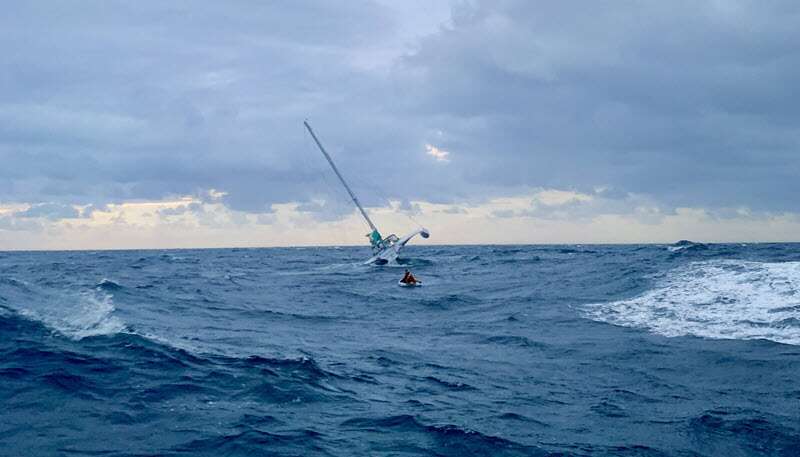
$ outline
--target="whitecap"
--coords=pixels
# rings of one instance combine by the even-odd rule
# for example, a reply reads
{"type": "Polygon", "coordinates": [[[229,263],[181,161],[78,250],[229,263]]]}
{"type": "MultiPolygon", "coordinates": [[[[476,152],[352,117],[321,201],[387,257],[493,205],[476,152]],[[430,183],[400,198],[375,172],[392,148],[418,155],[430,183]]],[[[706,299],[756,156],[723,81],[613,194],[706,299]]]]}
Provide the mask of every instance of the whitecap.
{"type": "Polygon", "coordinates": [[[670,272],[649,291],[630,299],[586,306],[586,316],[592,319],[617,325],[642,328],[670,337],[689,335],[701,337],[725,339],[764,339],[786,344],[800,345],[800,285],[800,262],[769,263],[733,260],[715,260],[691,263],[670,272]]]}
{"type": "Polygon", "coordinates": [[[115,310],[111,294],[96,294],[87,292],[72,296],[63,296],[58,306],[41,307],[37,309],[25,308],[16,310],[19,314],[29,319],[38,321],[50,328],[70,338],[78,340],[92,336],[111,335],[125,331],[126,327],[121,319],[113,314],[115,310]]]}

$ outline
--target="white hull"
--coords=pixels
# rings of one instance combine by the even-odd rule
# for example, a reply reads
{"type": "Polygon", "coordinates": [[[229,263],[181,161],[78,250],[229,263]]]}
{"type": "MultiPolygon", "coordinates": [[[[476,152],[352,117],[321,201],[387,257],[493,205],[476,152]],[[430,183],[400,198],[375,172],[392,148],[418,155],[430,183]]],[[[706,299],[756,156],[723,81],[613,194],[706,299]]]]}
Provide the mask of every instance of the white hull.
{"type": "Polygon", "coordinates": [[[415,231],[398,240],[393,244],[379,251],[366,261],[363,264],[378,264],[395,263],[398,256],[402,248],[415,236],[419,234],[424,238],[429,237],[429,232],[424,228],[415,231]]]}

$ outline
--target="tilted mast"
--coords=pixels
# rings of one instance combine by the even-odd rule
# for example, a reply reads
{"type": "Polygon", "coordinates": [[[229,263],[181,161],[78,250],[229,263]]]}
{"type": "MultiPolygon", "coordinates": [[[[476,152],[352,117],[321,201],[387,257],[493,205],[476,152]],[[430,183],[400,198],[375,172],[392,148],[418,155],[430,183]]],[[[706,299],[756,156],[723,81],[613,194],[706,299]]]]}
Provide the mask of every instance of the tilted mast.
{"type": "Polygon", "coordinates": [[[366,212],[353,192],[324,148],[310,126],[307,121],[303,121],[305,126],[320,150],[345,188],[354,203],[372,230],[371,239],[372,244],[375,245],[374,234],[377,234],[378,242],[380,242],[380,235],[377,228],[368,216],[366,212]]]}

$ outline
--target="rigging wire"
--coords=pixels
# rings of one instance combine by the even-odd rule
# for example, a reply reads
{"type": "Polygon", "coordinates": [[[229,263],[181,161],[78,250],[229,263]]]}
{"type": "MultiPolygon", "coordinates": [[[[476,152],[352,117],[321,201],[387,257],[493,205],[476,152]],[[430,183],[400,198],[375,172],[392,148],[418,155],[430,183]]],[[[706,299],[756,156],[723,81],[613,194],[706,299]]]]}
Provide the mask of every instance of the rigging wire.
{"type": "MultiPolygon", "coordinates": [[[[373,181],[356,173],[355,178],[355,183],[367,184],[368,188],[370,188],[380,197],[386,202],[390,202],[391,200],[387,195],[384,189],[379,186],[373,181]]],[[[335,196],[341,202],[344,198],[341,187],[337,185],[333,186],[329,180],[329,173],[323,173],[320,168],[312,167],[317,173],[321,175],[324,182],[329,189],[333,188],[338,189],[330,193],[335,196]]],[[[409,211],[401,209],[398,211],[405,216],[420,229],[424,229],[423,225],[413,217],[409,211]]],[[[352,198],[347,198],[347,203],[348,207],[352,203],[353,196],[349,195],[352,198]]],[[[362,220],[362,224],[369,225],[366,221],[362,220]]],[[[307,155],[306,157],[304,153],[304,159],[308,161],[307,155]]],[[[371,233],[372,228],[371,226],[368,228],[371,233]]],[[[353,181],[351,176],[351,178],[351,184],[353,181]]]]}
{"type": "MultiPolygon", "coordinates": [[[[391,200],[388,196],[385,190],[373,181],[366,177],[359,177],[354,181],[358,184],[361,183],[361,187],[365,187],[374,191],[382,199],[387,202],[391,202],[391,200]]],[[[411,215],[410,211],[400,209],[399,212],[405,216],[413,222],[420,229],[425,227],[411,215]]]]}
{"type": "MultiPolygon", "coordinates": [[[[331,206],[331,210],[335,212],[340,203],[344,207],[350,207],[353,203],[349,196],[345,196],[341,185],[332,183],[329,170],[319,166],[319,160],[317,160],[317,154],[312,154],[315,156],[313,162],[312,161],[309,153],[303,152],[302,158],[307,168],[319,176],[327,189],[325,193],[337,201],[331,206]]],[[[309,151],[316,150],[316,147],[304,132],[304,137],[308,139],[306,141],[310,146],[309,151]]],[[[343,229],[339,228],[337,232],[340,236],[336,237],[345,240],[349,238],[343,235],[343,229]]],[[[358,218],[368,231],[370,231],[366,221],[358,218]]],[[[348,216],[352,215],[352,212],[345,215],[348,216]]],[[[326,200],[325,205],[330,204],[326,200]]]]}

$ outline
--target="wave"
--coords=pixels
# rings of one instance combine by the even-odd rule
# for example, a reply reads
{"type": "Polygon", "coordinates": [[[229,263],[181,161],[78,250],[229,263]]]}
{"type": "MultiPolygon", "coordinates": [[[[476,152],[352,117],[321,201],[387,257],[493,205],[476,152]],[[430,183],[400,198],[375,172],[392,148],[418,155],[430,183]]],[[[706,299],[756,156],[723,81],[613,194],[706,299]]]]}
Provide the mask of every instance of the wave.
{"type": "Polygon", "coordinates": [[[126,327],[122,320],[113,315],[115,309],[111,295],[94,295],[90,293],[81,293],[76,297],[64,296],[59,306],[52,306],[45,308],[26,308],[16,309],[17,313],[26,318],[40,322],[59,333],[76,340],[94,336],[111,335],[125,331],[126,327]]]}
{"type": "Polygon", "coordinates": [[[100,389],[86,377],[74,374],[58,368],[58,370],[45,374],[38,379],[42,384],[65,394],[81,398],[93,400],[99,398],[93,394],[100,389]]]}
{"type": "Polygon", "coordinates": [[[434,266],[434,261],[428,259],[418,258],[405,257],[401,257],[397,259],[396,263],[391,263],[387,265],[391,266],[412,267],[434,266]]]}
{"type": "Polygon", "coordinates": [[[721,409],[706,411],[702,414],[689,420],[689,430],[703,441],[721,451],[729,449],[734,450],[746,449],[758,455],[800,455],[800,441],[796,429],[792,429],[780,424],[771,422],[761,415],[753,412],[721,409]],[[779,448],[782,452],[775,454],[779,448]]]}
{"type": "Polygon", "coordinates": [[[284,359],[263,357],[254,355],[243,359],[233,358],[238,364],[248,368],[256,368],[260,369],[270,367],[276,369],[280,369],[293,374],[293,376],[308,380],[318,380],[326,378],[335,378],[339,377],[337,374],[323,369],[312,359],[308,357],[302,357],[294,359],[284,359]]]}
{"type": "Polygon", "coordinates": [[[82,291],[53,289],[13,278],[0,278],[0,288],[5,308],[17,315],[43,324],[47,327],[70,338],[77,340],[92,336],[115,334],[126,330],[124,323],[114,314],[115,308],[111,295],[106,291],[120,286],[112,281],[104,280],[92,291],[82,291]]]}
{"type": "Polygon", "coordinates": [[[530,257],[516,258],[502,258],[493,262],[500,265],[512,264],[510,265],[517,264],[523,265],[526,264],[533,264],[538,263],[542,261],[541,257],[535,255],[530,257]]]}
{"type": "Polygon", "coordinates": [[[690,252],[708,250],[708,245],[701,243],[694,242],[687,240],[681,240],[667,247],[667,250],[674,253],[677,252],[690,252]]]}
{"type": "Polygon", "coordinates": [[[476,297],[464,294],[449,294],[441,297],[421,300],[418,302],[426,307],[434,309],[447,310],[457,307],[460,308],[465,308],[482,303],[476,297]]]}
{"type": "Polygon", "coordinates": [[[116,291],[122,289],[122,286],[118,283],[114,281],[105,278],[97,284],[94,288],[110,292],[116,291]]]}
{"type": "Polygon", "coordinates": [[[561,248],[556,251],[561,254],[597,254],[598,252],[593,250],[587,249],[581,249],[565,248],[561,248]]]}
{"type": "Polygon", "coordinates": [[[423,379],[432,384],[450,391],[458,391],[477,390],[476,388],[468,384],[458,381],[450,381],[438,378],[434,376],[427,376],[423,379]]]}
{"type": "Polygon", "coordinates": [[[279,449],[290,451],[291,455],[301,455],[318,454],[323,450],[320,446],[322,434],[310,429],[306,429],[285,433],[273,433],[255,429],[247,429],[238,433],[224,434],[208,438],[197,439],[175,447],[174,451],[191,454],[214,452],[210,455],[249,455],[260,454],[264,451],[265,447],[272,450],[279,449]]]}
{"type": "MultiPolygon", "coordinates": [[[[16,380],[25,380],[63,395],[94,401],[111,398],[124,390],[129,402],[142,405],[161,404],[168,401],[201,398],[208,400],[222,399],[263,404],[302,404],[350,400],[353,393],[337,386],[351,378],[325,369],[310,357],[292,358],[269,358],[261,356],[236,357],[204,353],[197,354],[154,339],[131,332],[122,332],[107,338],[87,339],[77,343],[65,338],[50,338],[43,323],[14,314],[0,320],[0,330],[23,331],[30,340],[22,346],[6,351],[0,371],[0,383],[16,380]],[[135,388],[125,387],[128,376],[138,377],[135,388]]],[[[120,415],[119,421],[133,420],[120,415]]]]}
{"type": "MultiPolygon", "coordinates": [[[[477,431],[448,424],[444,425],[427,425],[420,422],[416,417],[409,415],[398,415],[374,418],[353,418],[345,421],[340,425],[345,428],[379,433],[386,432],[413,434],[413,446],[423,448],[417,450],[432,452],[433,455],[450,456],[477,455],[514,456],[549,455],[545,451],[538,448],[517,443],[500,437],[484,434],[477,431]]],[[[399,442],[399,437],[395,435],[394,440],[399,442]]]]}
{"type": "Polygon", "coordinates": [[[603,417],[620,418],[627,417],[628,415],[622,407],[607,400],[603,400],[598,403],[590,407],[590,410],[596,414],[603,417]]]}
{"type": "Polygon", "coordinates": [[[485,338],[483,342],[487,344],[494,344],[510,346],[516,346],[543,349],[548,347],[545,343],[534,341],[526,337],[510,335],[496,335],[485,338]]]}
{"type": "Polygon", "coordinates": [[[504,421],[510,421],[524,423],[532,424],[541,427],[550,427],[550,425],[545,422],[540,421],[517,413],[511,412],[505,412],[494,417],[504,421]]]}
{"type": "Polygon", "coordinates": [[[670,337],[687,335],[721,339],[763,339],[786,344],[800,345],[800,325],[798,321],[800,305],[800,262],[771,263],[734,260],[715,260],[691,263],[670,272],[652,289],[634,298],[607,303],[586,306],[586,316],[592,319],[617,325],[642,328],[670,337]]]}

